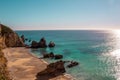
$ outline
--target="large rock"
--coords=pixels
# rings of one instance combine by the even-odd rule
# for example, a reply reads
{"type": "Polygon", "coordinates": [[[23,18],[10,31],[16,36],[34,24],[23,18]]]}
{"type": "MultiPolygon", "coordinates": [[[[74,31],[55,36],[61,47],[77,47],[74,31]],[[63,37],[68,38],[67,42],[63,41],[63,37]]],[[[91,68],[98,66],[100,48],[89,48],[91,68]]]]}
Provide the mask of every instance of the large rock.
{"type": "Polygon", "coordinates": [[[49,64],[45,70],[41,72],[40,72],[36,75],[37,79],[35,80],[48,80],[52,78],[60,75],[66,72],[64,65],[64,61],[57,61],[57,62],[49,64]]]}
{"type": "Polygon", "coordinates": [[[8,27],[4,25],[0,24],[0,46],[1,48],[10,47],[23,47],[24,46],[24,42],[22,40],[17,34],[18,33],[16,33],[11,29],[8,27]]]}
{"type": "Polygon", "coordinates": [[[38,42],[34,41],[32,41],[31,48],[39,48],[39,46],[38,42]]]}
{"type": "Polygon", "coordinates": [[[31,48],[46,48],[47,47],[46,42],[47,41],[43,38],[41,38],[39,42],[35,41],[32,41],[31,46],[31,48]]]}
{"type": "Polygon", "coordinates": [[[39,42],[39,47],[42,48],[46,48],[47,46],[45,38],[41,38],[41,40],[39,42]]]}

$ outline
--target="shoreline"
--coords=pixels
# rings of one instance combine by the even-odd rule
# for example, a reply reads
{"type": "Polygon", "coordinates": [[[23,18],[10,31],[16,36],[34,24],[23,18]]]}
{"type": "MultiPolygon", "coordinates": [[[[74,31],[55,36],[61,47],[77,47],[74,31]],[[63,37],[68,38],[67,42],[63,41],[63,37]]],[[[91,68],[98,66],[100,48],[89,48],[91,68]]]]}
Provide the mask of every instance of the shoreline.
{"type": "MultiPolygon", "coordinates": [[[[69,78],[68,80],[74,80],[75,78],[74,78],[70,74],[64,73],[63,75],[60,75],[60,76],[63,76],[67,78],[69,78]]],[[[42,62],[48,65],[49,63],[43,59],[41,59],[37,57],[31,51],[29,51],[31,56],[32,56],[38,59],[39,59],[44,62],[42,62]]],[[[28,50],[30,50],[30,48],[28,48],[28,50]]],[[[26,48],[27,49],[27,48],[26,48]]],[[[51,80],[51,79],[50,80],[51,80]]]]}
{"type": "MultiPolygon", "coordinates": [[[[19,47],[17,48],[9,48],[3,49],[4,54],[8,61],[8,70],[10,71],[10,75],[13,79],[14,80],[34,80],[36,79],[36,75],[39,71],[40,72],[46,68],[48,64],[48,62],[47,62],[43,59],[39,59],[38,57],[34,56],[32,52],[31,53],[29,47],[28,49],[24,47],[19,47]]],[[[72,76],[70,74],[66,74],[66,73],[64,74],[51,79],[49,80],[73,80],[72,76]]]]}

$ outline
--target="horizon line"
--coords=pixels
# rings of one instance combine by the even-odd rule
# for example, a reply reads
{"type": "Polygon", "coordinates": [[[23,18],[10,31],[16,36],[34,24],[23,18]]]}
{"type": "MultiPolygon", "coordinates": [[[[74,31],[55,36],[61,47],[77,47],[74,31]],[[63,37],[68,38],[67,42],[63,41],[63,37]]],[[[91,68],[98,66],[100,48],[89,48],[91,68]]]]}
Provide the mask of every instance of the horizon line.
{"type": "Polygon", "coordinates": [[[16,29],[15,31],[40,31],[38,30],[45,31],[45,30],[48,31],[46,30],[52,31],[53,30],[53,31],[57,30],[55,31],[64,30],[68,30],[66,31],[75,30],[120,30],[120,29],[16,29]]]}

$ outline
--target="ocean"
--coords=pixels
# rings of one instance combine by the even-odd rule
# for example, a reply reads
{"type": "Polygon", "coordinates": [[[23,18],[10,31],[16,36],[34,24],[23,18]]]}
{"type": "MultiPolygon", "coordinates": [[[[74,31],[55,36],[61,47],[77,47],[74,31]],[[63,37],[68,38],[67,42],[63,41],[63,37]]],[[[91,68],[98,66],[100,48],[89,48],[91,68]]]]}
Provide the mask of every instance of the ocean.
{"type": "MultiPolygon", "coordinates": [[[[55,42],[56,45],[55,48],[39,49],[31,49],[31,51],[35,56],[40,57],[42,56],[42,53],[47,52],[53,52],[56,54],[60,54],[64,55],[63,60],[71,60],[79,62],[79,65],[72,68],[66,68],[66,73],[71,74],[75,79],[76,80],[120,80],[120,33],[119,31],[115,31],[97,30],[39,30],[37,31],[16,31],[20,36],[24,33],[25,37],[31,40],[35,40],[38,41],[43,37],[46,39],[47,43],[47,44],[51,41],[55,42]]],[[[45,59],[47,62],[52,63],[50,62],[54,62],[57,60],[49,59],[45,59]]],[[[31,43],[27,42],[25,43],[31,45],[29,44],[31,43]]]]}

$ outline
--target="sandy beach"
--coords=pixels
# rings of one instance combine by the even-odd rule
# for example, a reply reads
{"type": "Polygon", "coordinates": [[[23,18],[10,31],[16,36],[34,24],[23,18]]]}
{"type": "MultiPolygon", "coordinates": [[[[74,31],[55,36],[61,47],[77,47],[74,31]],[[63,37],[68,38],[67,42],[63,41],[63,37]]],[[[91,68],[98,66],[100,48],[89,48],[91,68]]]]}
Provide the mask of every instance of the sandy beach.
{"type": "MultiPolygon", "coordinates": [[[[10,73],[10,77],[11,76],[13,80],[34,80],[36,79],[36,75],[39,71],[40,72],[46,68],[48,63],[43,60],[44,59],[39,59],[32,55],[29,49],[23,48],[25,47],[22,47],[18,48],[7,48],[2,51],[4,52],[6,59],[7,57],[8,63],[8,69],[10,73]]],[[[50,79],[51,80],[71,80],[71,78],[67,76],[67,77],[64,75],[60,75],[60,76],[50,79]]]]}

